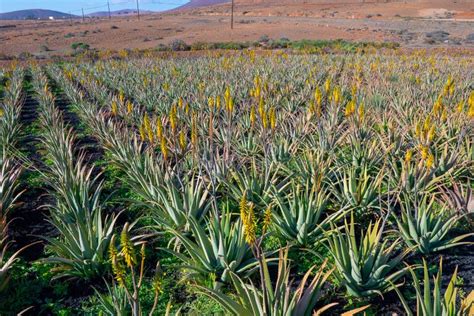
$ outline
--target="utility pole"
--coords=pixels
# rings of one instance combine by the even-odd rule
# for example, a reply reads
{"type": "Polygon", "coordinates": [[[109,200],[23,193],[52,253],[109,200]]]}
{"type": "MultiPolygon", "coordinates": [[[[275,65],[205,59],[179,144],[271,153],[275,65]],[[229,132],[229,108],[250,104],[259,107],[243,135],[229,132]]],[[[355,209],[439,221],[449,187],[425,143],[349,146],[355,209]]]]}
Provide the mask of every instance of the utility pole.
{"type": "Polygon", "coordinates": [[[232,0],[231,7],[231,29],[235,28],[234,27],[234,0],[232,0]]]}
{"type": "Polygon", "coordinates": [[[84,10],[82,7],[82,21],[84,22],[85,21],[84,10]]]}
{"type": "Polygon", "coordinates": [[[108,7],[108,13],[109,21],[111,19],[111,15],[110,6],[109,0],[107,3],[108,7]]]}
{"type": "Polygon", "coordinates": [[[138,20],[140,20],[140,11],[139,4],[139,0],[136,0],[137,8],[137,12],[138,20]]]}

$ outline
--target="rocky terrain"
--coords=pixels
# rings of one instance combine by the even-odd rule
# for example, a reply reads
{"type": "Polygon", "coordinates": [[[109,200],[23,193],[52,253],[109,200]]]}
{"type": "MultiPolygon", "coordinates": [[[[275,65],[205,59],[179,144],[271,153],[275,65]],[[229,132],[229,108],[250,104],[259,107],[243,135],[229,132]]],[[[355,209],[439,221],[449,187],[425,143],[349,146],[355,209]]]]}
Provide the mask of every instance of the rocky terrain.
{"type": "Polygon", "coordinates": [[[73,43],[86,43],[90,48],[117,50],[125,48],[136,49],[156,48],[160,45],[166,45],[178,39],[190,44],[198,42],[237,41],[254,41],[264,36],[275,39],[286,38],[293,40],[306,39],[340,39],[360,41],[396,42],[407,48],[429,47],[458,47],[474,49],[474,2],[462,0],[454,1],[414,1],[381,3],[356,1],[345,3],[339,0],[326,5],[319,0],[310,1],[236,0],[235,5],[234,29],[230,30],[230,3],[195,8],[194,6],[212,3],[211,0],[190,1],[189,7],[168,12],[144,15],[139,21],[135,16],[115,17],[111,20],[105,19],[88,19],[84,22],[78,19],[70,21],[0,21],[0,39],[2,43],[0,50],[0,57],[4,58],[27,53],[46,57],[70,54],[73,43]]]}

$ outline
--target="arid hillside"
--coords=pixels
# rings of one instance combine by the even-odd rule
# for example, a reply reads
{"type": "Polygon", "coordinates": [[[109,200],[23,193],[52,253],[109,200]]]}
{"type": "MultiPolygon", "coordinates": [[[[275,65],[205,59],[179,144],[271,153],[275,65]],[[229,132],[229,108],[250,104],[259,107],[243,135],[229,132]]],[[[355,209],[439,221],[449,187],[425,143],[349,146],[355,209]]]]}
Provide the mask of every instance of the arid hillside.
{"type": "Polygon", "coordinates": [[[190,7],[163,13],[145,15],[138,21],[135,16],[115,17],[111,19],[93,19],[65,21],[0,21],[0,53],[3,57],[16,56],[25,52],[40,56],[66,55],[71,53],[73,44],[84,43],[92,48],[118,50],[125,48],[136,49],[152,48],[169,44],[178,39],[190,44],[197,42],[236,41],[254,41],[264,36],[275,39],[286,38],[293,40],[304,39],[342,39],[360,41],[398,42],[405,47],[452,47],[474,48],[474,1],[390,1],[386,2],[342,0],[333,1],[311,0],[302,1],[250,0],[235,0],[234,30],[230,30],[230,3],[195,8],[191,6],[207,4],[212,0],[198,0],[191,2],[190,7]]]}

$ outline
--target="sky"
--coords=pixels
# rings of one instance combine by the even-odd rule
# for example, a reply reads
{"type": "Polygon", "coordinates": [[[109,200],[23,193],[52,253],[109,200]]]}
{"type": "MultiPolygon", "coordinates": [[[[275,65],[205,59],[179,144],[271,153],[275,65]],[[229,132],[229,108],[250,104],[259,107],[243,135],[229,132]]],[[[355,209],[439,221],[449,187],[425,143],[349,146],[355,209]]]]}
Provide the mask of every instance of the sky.
{"type": "MultiPolygon", "coordinates": [[[[112,11],[123,9],[129,9],[136,8],[136,0],[55,0],[0,0],[0,12],[5,12],[28,9],[49,9],[68,13],[81,14],[81,8],[84,8],[85,14],[98,11],[107,11],[107,1],[110,1],[110,6],[112,11]]],[[[139,0],[140,9],[145,10],[160,11],[170,9],[189,2],[186,0],[139,0]]]]}

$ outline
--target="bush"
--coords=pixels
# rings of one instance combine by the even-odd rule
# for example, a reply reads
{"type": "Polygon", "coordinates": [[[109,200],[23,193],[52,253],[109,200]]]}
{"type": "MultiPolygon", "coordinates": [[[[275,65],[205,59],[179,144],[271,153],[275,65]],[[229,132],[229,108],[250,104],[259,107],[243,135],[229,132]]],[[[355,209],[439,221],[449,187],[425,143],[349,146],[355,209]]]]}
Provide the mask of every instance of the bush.
{"type": "Polygon", "coordinates": [[[191,45],[191,50],[195,51],[204,50],[208,50],[210,48],[211,44],[204,42],[196,42],[192,44],[191,45]]]}
{"type": "Polygon", "coordinates": [[[170,49],[173,51],[186,51],[190,50],[190,46],[183,41],[184,40],[176,39],[170,45],[170,49]]]}
{"type": "Polygon", "coordinates": [[[85,43],[80,42],[76,42],[71,45],[71,48],[76,51],[84,51],[90,49],[90,45],[85,43]]]}
{"type": "Polygon", "coordinates": [[[170,49],[167,45],[160,43],[156,48],[157,51],[169,51],[170,49]]]}
{"type": "Polygon", "coordinates": [[[268,35],[263,35],[259,38],[258,42],[263,43],[267,43],[271,40],[270,39],[268,35]]]}
{"type": "Polygon", "coordinates": [[[269,43],[270,48],[273,49],[277,49],[288,48],[291,43],[289,39],[287,38],[282,38],[278,40],[271,40],[269,43]]]}

